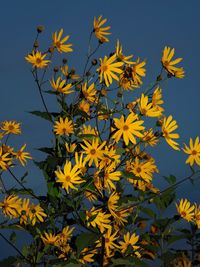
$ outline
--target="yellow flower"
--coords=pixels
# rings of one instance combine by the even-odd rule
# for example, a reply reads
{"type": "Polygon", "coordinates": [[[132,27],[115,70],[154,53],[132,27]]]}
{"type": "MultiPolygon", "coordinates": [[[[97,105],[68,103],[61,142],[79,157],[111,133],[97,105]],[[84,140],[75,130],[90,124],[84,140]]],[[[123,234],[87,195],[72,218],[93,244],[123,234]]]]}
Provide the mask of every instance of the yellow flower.
{"type": "Polygon", "coordinates": [[[146,96],[143,94],[142,94],[138,104],[139,108],[141,114],[148,117],[158,117],[162,115],[162,109],[158,109],[157,106],[158,105],[154,106],[152,105],[154,104],[148,102],[148,96],[146,96]]]}
{"type": "Polygon", "coordinates": [[[82,86],[82,92],[84,96],[89,102],[94,103],[95,103],[97,99],[96,95],[97,91],[96,91],[94,83],[92,83],[87,89],[87,83],[84,83],[82,86]]]}
{"type": "Polygon", "coordinates": [[[174,66],[183,60],[181,59],[183,58],[178,58],[174,60],[172,60],[172,59],[174,55],[175,51],[174,47],[172,50],[170,47],[165,46],[162,57],[161,61],[163,66],[168,73],[175,76],[179,78],[183,78],[184,76],[184,72],[183,68],[178,68],[174,66]]]}
{"type": "Polygon", "coordinates": [[[123,88],[123,89],[127,91],[130,90],[134,90],[134,88],[138,88],[139,87],[137,83],[136,85],[133,80],[128,76],[126,70],[122,72],[119,77],[119,86],[123,88]]]}
{"type": "Polygon", "coordinates": [[[149,145],[153,147],[159,142],[159,140],[155,135],[152,128],[148,129],[148,130],[144,132],[144,136],[142,137],[142,141],[145,142],[145,145],[149,145]]]}
{"type": "Polygon", "coordinates": [[[71,83],[67,84],[66,85],[66,80],[62,80],[61,77],[58,77],[56,81],[53,78],[52,81],[50,81],[51,86],[57,91],[64,94],[69,94],[73,92],[74,91],[70,89],[74,86],[71,83]]]}
{"type": "Polygon", "coordinates": [[[64,173],[59,167],[57,171],[55,171],[56,176],[58,179],[56,182],[62,183],[62,188],[64,188],[67,192],[68,194],[70,188],[75,190],[79,190],[75,187],[75,185],[80,184],[84,182],[85,182],[79,175],[81,172],[77,165],[76,164],[73,168],[72,165],[72,163],[70,161],[66,161],[65,165],[64,166],[64,173]]]}
{"type": "Polygon", "coordinates": [[[78,152],[75,152],[75,159],[76,165],[81,172],[82,176],[83,175],[86,173],[87,169],[86,165],[86,161],[87,160],[83,159],[83,153],[81,153],[79,157],[78,152]]]}
{"type": "Polygon", "coordinates": [[[98,161],[102,158],[103,154],[104,151],[102,150],[105,145],[106,141],[99,145],[99,140],[94,138],[91,143],[85,140],[83,140],[85,144],[86,145],[81,144],[81,145],[84,150],[83,154],[84,153],[87,154],[85,160],[87,162],[90,167],[94,161],[94,163],[97,168],[99,164],[98,161]]]}
{"type": "Polygon", "coordinates": [[[158,87],[154,90],[152,97],[152,105],[154,106],[158,106],[163,104],[164,102],[162,98],[162,89],[158,87]]]}
{"type": "Polygon", "coordinates": [[[106,212],[102,212],[102,210],[100,209],[95,209],[94,206],[91,210],[87,211],[86,210],[86,215],[87,225],[90,226],[90,225],[95,228],[99,228],[100,232],[102,233],[107,229],[111,229],[111,224],[110,226],[111,221],[110,219],[111,215],[110,214],[106,214],[106,212]]]}
{"type": "Polygon", "coordinates": [[[106,23],[107,19],[103,19],[102,21],[102,16],[99,16],[97,20],[95,16],[94,18],[93,25],[93,32],[94,32],[97,39],[99,39],[99,41],[103,43],[103,42],[107,42],[109,41],[107,37],[106,36],[111,34],[111,33],[107,31],[110,29],[110,26],[105,27],[101,27],[106,23]]]}
{"type": "Polygon", "coordinates": [[[114,192],[109,196],[108,203],[107,201],[108,208],[111,214],[113,215],[113,214],[118,208],[117,203],[120,198],[119,192],[118,194],[116,191],[112,191],[114,192]]]}
{"type": "Polygon", "coordinates": [[[117,166],[117,165],[120,161],[120,155],[117,154],[116,148],[115,148],[111,145],[107,146],[105,146],[103,154],[101,161],[100,159],[99,168],[100,170],[104,168],[105,167],[107,167],[114,164],[114,167],[117,166]]]}
{"type": "MultiPolygon", "coordinates": [[[[146,161],[138,161],[140,160],[136,157],[135,159],[131,164],[129,172],[132,172],[136,177],[140,177],[141,178],[148,183],[151,182],[153,174],[157,169],[156,164],[155,166],[154,161],[150,160],[146,161]]],[[[131,183],[133,179],[131,178],[129,180],[131,183]]]]}
{"type": "Polygon", "coordinates": [[[144,121],[140,120],[138,120],[138,116],[136,114],[132,113],[130,113],[125,121],[123,114],[120,119],[114,118],[114,122],[116,129],[117,127],[116,133],[114,130],[113,139],[118,143],[122,135],[123,137],[123,139],[126,145],[128,145],[130,140],[133,144],[136,144],[136,140],[135,136],[139,137],[143,137],[143,134],[140,132],[146,127],[142,126],[142,125],[144,121]]]}
{"type": "Polygon", "coordinates": [[[177,139],[179,138],[179,134],[175,133],[171,133],[178,128],[178,126],[176,120],[173,120],[173,117],[170,115],[167,119],[165,116],[162,126],[162,130],[163,136],[168,144],[174,149],[176,150],[180,150],[178,146],[180,145],[172,139],[177,139]]]}
{"type": "Polygon", "coordinates": [[[50,61],[51,60],[45,60],[45,58],[47,55],[48,54],[43,54],[42,56],[42,53],[38,51],[32,51],[32,53],[28,54],[25,58],[28,62],[32,64],[33,67],[38,68],[42,68],[40,69],[47,67],[47,66],[50,61]]]}
{"type": "MultiPolygon", "coordinates": [[[[83,125],[81,129],[81,134],[88,135],[86,134],[90,135],[94,135],[94,137],[98,137],[98,132],[96,127],[92,128],[91,125],[86,125],[88,126],[84,125],[83,125]]],[[[85,139],[87,139],[86,135],[84,138],[85,139]]]]}
{"type": "Polygon", "coordinates": [[[139,236],[137,236],[134,232],[131,236],[130,233],[131,232],[127,232],[124,236],[124,241],[120,241],[119,243],[120,245],[120,249],[122,253],[125,253],[129,246],[135,251],[136,250],[138,250],[139,246],[135,246],[135,245],[138,241],[139,240],[139,236]]]}
{"type": "Polygon", "coordinates": [[[30,210],[30,203],[29,205],[30,199],[23,199],[22,203],[19,210],[20,216],[20,224],[25,224],[25,225],[30,222],[29,214],[30,210]]]}
{"type": "Polygon", "coordinates": [[[0,170],[7,170],[9,166],[9,164],[10,166],[12,162],[12,158],[10,158],[10,153],[4,153],[3,148],[4,147],[0,146],[0,170]]]}
{"type": "Polygon", "coordinates": [[[2,211],[5,216],[9,216],[10,218],[10,219],[19,217],[19,211],[21,204],[21,200],[18,196],[14,195],[9,195],[4,198],[3,202],[0,202],[0,208],[2,208],[2,211]]]}
{"type": "Polygon", "coordinates": [[[194,207],[195,205],[194,216],[194,221],[196,224],[199,230],[200,228],[200,205],[197,205],[195,202],[194,207]]]}
{"type": "Polygon", "coordinates": [[[87,199],[91,202],[93,202],[97,200],[97,198],[96,194],[95,194],[92,192],[88,190],[85,190],[84,194],[87,199]]]}
{"type": "Polygon", "coordinates": [[[189,155],[186,161],[186,163],[189,163],[191,167],[194,163],[195,163],[200,166],[200,146],[199,137],[196,137],[195,141],[193,142],[194,141],[190,138],[189,146],[186,146],[184,143],[185,147],[183,150],[185,153],[189,155]]]}
{"type": "Polygon", "coordinates": [[[64,37],[65,38],[61,39],[62,38],[63,30],[62,28],[59,32],[54,32],[52,36],[53,41],[53,45],[57,50],[59,53],[66,52],[64,53],[71,52],[73,51],[72,46],[72,44],[65,44],[69,38],[70,37],[69,35],[64,37]]]}
{"type": "Polygon", "coordinates": [[[92,250],[88,248],[85,248],[81,251],[80,256],[79,262],[85,266],[86,266],[87,263],[91,263],[95,261],[94,260],[93,258],[97,251],[98,250],[93,249],[95,250],[92,250]]]}
{"type": "Polygon", "coordinates": [[[41,208],[39,204],[30,204],[29,211],[29,219],[32,225],[34,226],[36,222],[44,222],[44,217],[47,217],[47,214],[45,214],[43,208],[41,208]]]}
{"type": "Polygon", "coordinates": [[[176,258],[173,266],[176,267],[192,267],[192,263],[189,259],[188,260],[184,254],[182,256],[177,258],[177,260],[176,258]]]}
{"type": "Polygon", "coordinates": [[[27,162],[26,159],[32,159],[32,157],[31,157],[29,152],[22,151],[25,149],[26,145],[25,143],[17,152],[13,152],[13,154],[15,157],[15,158],[19,160],[23,167],[24,167],[26,162],[27,162]]]}
{"type": "Polygon", "coordinates": [[[136,62],[134,62],[132,67],[131,68],[132,74],[132,78],[135,84],[137,85],[141,85],[142,83],[141,77],[144,77],[146,74],[146,69],[143,67],[147,64],[146,63],[145,61],[141,61],[141,63],[139,57],[136,62]]]}
{"type": "Polygon", "coordinates": [[[89,117],[90,114],[90,104],[86,101],[83,99],[79,104],[79,109],[88,114],[89,117]]]}
{"type": "Polygon", "coordinates": [[[55,243],[56,246],[58,247],[62,247],[64,245],[71,239],[73,230],[75,229],[74,227],[70,229],[69,226],[65,226],[62,231],[61,233],[57,234],[57,239],[55,243]]]}
{"type": "Polygon", "coordinates": [[[125,63],[121,62],[114,62],[116,59],[116,54],[115,54],[109,58],[106,55],[103,60],[100,57],[100,67],[96,70],[99,72],[100,82],[102,83],[104,78],[104,81],[107,87],[112,84],[113,80],[114,79],[118,81],[119,79],[119,78],[115,73],[121,74],[123,71],[123,70],[119,68],[125,63]]]}
{"type": "Polygon", "coordinates": [[[129,209],[122,209],[120,210],[113,211],[112,215],[114,218],[114,226],[116,229],[120,229],[118,228],[124,226],[124,224],[128,222],[126,218],[130,215],[131,210],[129,209]]]}
{"type": "Polygon", "coordinates": [[[53,233],[54,234],[45,232],[44,231],[43,235],[40,236],[42,240],[45,245],[55,245],[56,241],[57,241],[58,237],[57,235],[53,233]]]}
{"type": "Polygon", "coordinates": [[[104,186],[106,189],[107,187],[109,191],[114,190],[116,190],[116,187],[114,183],[112,182],[114,181],[118,181],[120,180],[121,172],[119,171],[114,171],[114,169],[115,165],[111,165],[105,168],[104,169],[104,186]]]}
{"type": "Polygon", "coordinates": [[[2,122],[1,130],[5,131],[6,134],[17,134],[15,135],[21,134],[21,130],[20,123],[19,123],[15,121],[6,121],[2,122]]]}
{"type": "Polygon", "coordinates": [[[118,39],[116,47],[116,55],[118,60],[122,61],[127,64],[133,64],[133,63],[132,61],[128,61],[133,57],[133,55],[127,56],[124,55],[122,51],[122,46],[119,41],[118,39]]]}
{"type": "Polygon", "coordinates": [[[73,80],[77,80],[81,77],[75,73],[71,71],[69,73],[69,67],[66,65],[60,67],[62,74],[68,78],[69,79],[73,80]]]}
{"type": "Polygon", "coordinates": [[[105,235],[104,233],[105,243],[106,256],[109,257],[112,255],[112,251],[117,248],[119,248],[119,247],[115,242],[115,241],[118,237],[117,234],[118,236],[118,232],[116,232],[112,234],[112,228],[109,228],[106,233],[105,235]]]}
{"type": "Polygon", "coordinates": [[[188,222],[192,221],[194,216],[194,212],[195,206],[190,203],[187,199],[181,199],[178,206],[178,204],[176,204],[176,206],[177,210],[181,217],[188,221],[188,222]]]}
{"type": "Polygon", "coordinates": [[[71,154],[72,153],[75,151],[77,146],[76,143],[69,144],[65,143],[66,151],[71,154]]]}
{"type": "Polygon", "coordinates": [[[54,126],[54,130],[57,135],[68,135],[73,133],[74,132],[73,123],[72,121],[67,118],[67,117],[63,120],[64,119],[60,117],[59,121],[56,121],[54,126]]]}

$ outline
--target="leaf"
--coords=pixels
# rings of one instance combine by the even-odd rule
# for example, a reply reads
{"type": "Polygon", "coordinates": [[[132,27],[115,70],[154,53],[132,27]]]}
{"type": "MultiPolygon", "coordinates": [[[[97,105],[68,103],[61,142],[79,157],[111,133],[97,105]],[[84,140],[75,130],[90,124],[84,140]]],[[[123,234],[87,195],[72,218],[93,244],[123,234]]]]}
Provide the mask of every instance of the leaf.
{"type": "Polygon", "coordinates": [[[1,261],[0,262],[0,266],[4,267],[8,267],[12,266],[12,264],[16,263],[18,259],[19,258],[12,256],[7,257],[9,258],[4,259],[1,261]]]}
{"type": "Polygon", "coordinates": [[[94,244],[96,240],[97,241],[99,239],[99,235],[94,233],[92,233],[86,232],[88,233],[83,233],[78,236],[76,240],[77,253],[80,254],[80,253],[84,248],[89,247],[89,246],[94,244]]]}
{"type": "Polygon", "coordinates": [[[10,235],[9,239],[11,243],[15,244],[16,243],[16,239],[17,237],[15,232],[13,230],[12,233],[10,235]]]}
{"type": "Polygon", "coordinates": [[[45,147],[42,147],[37,149],[38,150],[45,153],[52,155],[53,155],[54,151],[54,148],[45,147]]]}
{"type": "Polygon", "coordinates": [[[6,191],[8,192],[6,193],[13,194],[28,195],[32,197],[33,197],[34,193],[32,189],[31,188],[21,189],[13,188],[6,191]]]}
{"type": "Polygon", "coordinates": [[[51,113],[44,112],[38,111],[30,111],[29,113],[42,118],[46,120],[51,121],[51,113]]]}
{"type": "Polygon", "coordinates": [[[52,265],[52,267],[81,267],[82,265],[81,264],[73,263],[60,263],[52,265]]]}
{"type": "Polygon", "coordinates": [[[171,175],[167,177],[165,175],[164,178],[170,185],[172,185],[176,183],[176,177],[173,175],[171,175]]]}
{"type": "Polygon", "coordinates": [[[187,238],[186,237],[186,235],[182,234],[184,235],[175,235],[171,236],[168,240],[168,244],[171,244],[179,240],[187,238]]]}
{"type": "Polygon", "coordinates": [[[145,207],[140,207],[141,211],[149,216],[154,219],[156,216],[156,215],[153,211],[152,209],[145,207]]]}

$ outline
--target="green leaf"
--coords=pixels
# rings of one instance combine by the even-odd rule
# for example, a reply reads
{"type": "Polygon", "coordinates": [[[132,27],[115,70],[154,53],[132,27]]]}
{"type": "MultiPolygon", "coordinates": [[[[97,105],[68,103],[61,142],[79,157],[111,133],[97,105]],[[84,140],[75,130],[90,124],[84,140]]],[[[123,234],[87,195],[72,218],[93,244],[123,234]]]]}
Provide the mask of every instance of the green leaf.
{"type": "Polygon", "coordinates": [[[38,111],[30,111],[29,113],[42,118],[46,120],[51,121],[51,113],[44,112],[38,111]]]}
{"type": "Polygon", "coordinates": [[[60,193],[59,189],[55,186],[55,182],[49,182],[47,183],[48,193],[49,195],[54,198],[59,198],[60,197],[60,193]]]}
{"type": "Polygon", "coordinates": [[[9,239],[11,243],[15,244],[16,243],[16,239],[17,237],[15,232],[13,230],[12,233],[10,235],[9,239]]]}
{"type": "Polygon", "coordinates": [[[140,209],[141,211],[149,216],[154,219],[156,216],[156,215],[153,211],[152,209],[145,207],[140,207],[140,209]]]}
{"type": "Polygon", "coordinates": [[[60,263],[52,265],[52,267],[81,267],[82,265],[81,264],[73,263],[60,263]]]}
{"type": "Polygon", "coordinates": [[[36,149],[38,150],[45,153],[52,155],[53,155],[54,151],[54,148],[44,147],[36,149]]]}
{"type": "Polygon", "coordinates": [[[165,175],[164,178],[170,185],[172,185],[176,183],[176,177],[173,175],[171,175],[167,177],[165,175]]]}
{"type": "Polygon", "coordinates": [[[8,267],[12,266],[12,264],[16,263],[18,258],[13,256],[9,256],[8,258],[4,259],[1,261],[0,262],[0,266],[4,267],[8,267]]]}
{"type": "Polygon", "coordinates": [[[83,233],[78,236],[76,240],[77,253],[80,254],[81,251],[85,248],[91,246],[89,245],[94,245],[95,241],[97,241],[99,239],[99,235],[94,233],[92,233],[86,232],[88,233],[83,233]]]}

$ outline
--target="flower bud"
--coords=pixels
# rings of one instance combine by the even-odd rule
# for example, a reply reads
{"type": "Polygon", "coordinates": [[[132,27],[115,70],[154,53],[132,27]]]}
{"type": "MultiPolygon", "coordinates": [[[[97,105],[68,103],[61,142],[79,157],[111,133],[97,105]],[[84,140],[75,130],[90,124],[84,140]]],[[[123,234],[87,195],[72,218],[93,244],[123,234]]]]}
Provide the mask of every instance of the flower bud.
{"type": "Polygon", "coordinates": [[[163,78],[160,74],[158,77],[157,75],[157,81],[159,81],[163,80],[163,78]]]}
{"type": "Polygon", "coordinates": [[[48,50],[49,53],[53,53],[54,51],[54,47],[49,47],[48,50]]]}
{"type": "Polygon", "coordinates": [[[35,47],[33,48],[38,48],[39,46],[39,42],[37,40],[35,41],[33,46],[35,47]]]}
{"type": "Polygon", "coordinates": [[[53,70],[54,72],[58,72],[59,70],[59,69],[56,65],[53,70]]]}
{"type": "Polygon", "coordinates": [[[62,61],[64,65],[65,64],[67,63],[67,59],[65,58],[64,57],[62,61]]]}
{"type": "Polygon", "coordinates": [[[93,66],[97,65],[97,59],[93,59],[91,63],[92,63],[93,66]]]}
{"type": "Polygon", "coordinates": [[[45,27],[43,25],[39,25],[38,27],[37,25],[37,32],[40,33],[44,31],[45,27]]]}
{"type": "Polygon", "coordinates": [[[102,89],[101,90],[101,96],[106,96],[107,94],[107,92],[105,88],[104,88],[102,89]]]}

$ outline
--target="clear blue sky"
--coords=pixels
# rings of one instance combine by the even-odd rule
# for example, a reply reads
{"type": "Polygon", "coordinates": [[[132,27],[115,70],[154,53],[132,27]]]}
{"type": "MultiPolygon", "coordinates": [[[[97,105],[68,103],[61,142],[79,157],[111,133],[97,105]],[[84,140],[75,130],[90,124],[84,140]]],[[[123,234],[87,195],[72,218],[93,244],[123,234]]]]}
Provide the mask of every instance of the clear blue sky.
{"type": "MultiPolygon", "coordinates": [[[[30,72],[29,65],[25,62],[24,57],[31,49],[35,33],[36,25],[45,25],[45,31],[41,39],[44,45],[51,42],[51,34],[63,26],[65,33],[71,35],[70,40],[74,46],[74,52],[70,57],[69,66],[81,69],[85,58],[89,33],[92,29],[93,17],[102,15],[108,19],[112,34],[109,43],[105,45],[105,50],[102,49],[102,56],[115,48],[117,38],[121,40],[125,54],[133,54],[147,60],[147,76],[144,80],[144,87],[154,80],[160,69],[160,58],[165,45],[175,47],[177,56],[185,58],[182,64],[186,71],[186,78],[179,80],[172,80],[163,86],[166,115],[172,114],[179,124],[180,143],[188,142],[189,137],[195,138],[200,132],[199,104],[200,94],[199,82],[200,42],[199,26],[200,22],[199,12],[200,8],[200,1],[196,0],[190,1],[170,0],[166,1],[154,0],[122,0],[84,0],[77,0],[43,1],[39,0],[31,1],[7,1],[1,2],[1,14],[0,18],[1,32],[0,50],[1,56],[0,72],[1,78],[0,121],[12,119],[22,122],[23,135],[13,140],[16,147],[23,143],[27,143],[27,148],[33,156],[42,158],[42,154],[38,154],[35,148],[50,144],[51,128],[48,123],[27,113],[32,110],[42,110],[42,105],[30,72]]],[[[162,174],[168,174],[172,173],[180,177],[185,176],[188,172],[184,164],[185,157],[180,153],[173,151],[168,145],[160,145],[159,152],[154,154],[162,174]]],[[[36,191],[40,192],[43,184],[42,175],[29,163],[29,181],[36,191]]],[[[192,194],[188,193],[187,187],[181,189],[191,195],[191,200],[200,201],[192,194]]],[[[53,104],[50,97],[47,101],[49,106],[53,108],[53,104]]],[[[19,171],[20,175],[24,171],[19,171]]],[[[1,248],[2,240],[0,241],[1,248]]]]}

